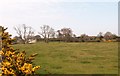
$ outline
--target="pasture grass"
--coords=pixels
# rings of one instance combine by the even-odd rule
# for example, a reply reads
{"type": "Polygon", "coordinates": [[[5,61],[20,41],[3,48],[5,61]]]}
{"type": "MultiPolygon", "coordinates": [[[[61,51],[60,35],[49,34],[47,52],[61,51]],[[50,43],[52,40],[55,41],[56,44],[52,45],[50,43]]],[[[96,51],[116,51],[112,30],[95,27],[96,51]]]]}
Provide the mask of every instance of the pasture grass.
{"type": "Polygon", "coordinates": [[[45,43],[43,42],[38,42],[34,44],[18,44],[14,45],[13,44],[14,48],[19,49],[22,51],[24,50],[26,51],[28,55],[35,53],[39,53],[38,54],[35,59],[34,62],[35,65],[40,65],[41,67],[41,69],[37,71],[37,73],[42,74],[48,74],[48,72],[52,74],[118,74],[118,43],[116,42],[84,42],[74,43],[56,42],[45,43]]]}

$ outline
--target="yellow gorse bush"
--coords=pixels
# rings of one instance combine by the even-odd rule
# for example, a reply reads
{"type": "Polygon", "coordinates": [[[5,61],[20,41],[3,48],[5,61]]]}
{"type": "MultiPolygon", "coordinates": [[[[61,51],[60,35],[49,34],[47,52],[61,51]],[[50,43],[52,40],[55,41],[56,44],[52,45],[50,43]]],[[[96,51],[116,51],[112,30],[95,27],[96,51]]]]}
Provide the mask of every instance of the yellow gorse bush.
{"type": "Polygon", "coordinates": [[[0,52],[1,57],[2,55],[1,61],[2,59],[1,65],[2,75],[8,75],[13,74],[15,76],[25,76],[29,74],[30,75],[34,75],[36,70],[40,68],[40,66],[34,66],[32,65],[32,61],[37,54],[34,54],[29,57],[26,57],[26,53],[25,51],[19,52],[17,51],[19,50],[14,50],[14,49],[11,45],[13,40],[14,42],[14,39],[12,39],[8,32],[5,32],[6,28],[5,30],[2,26],[2,32],[1,30],[2,34],[1,33],[2,37],[1,35],[2,43],[2,48],[0,52]]]}

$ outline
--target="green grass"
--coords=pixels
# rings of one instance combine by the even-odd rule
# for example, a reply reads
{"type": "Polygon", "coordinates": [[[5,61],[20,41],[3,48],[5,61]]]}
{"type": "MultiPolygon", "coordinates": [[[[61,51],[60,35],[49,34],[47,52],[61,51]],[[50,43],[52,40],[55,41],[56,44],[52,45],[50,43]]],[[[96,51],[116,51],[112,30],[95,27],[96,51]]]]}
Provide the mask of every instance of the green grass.
{"type": "Polygon", "coordinates": [[[42,42],[38,42],[40,43],[30,44],[20,44],[12,45],[16,48],[21,49],[19,50],[24,50],[26,51],[28,55],[35,53],[38,53],[34,61],[34,64],[42,66],[40,67],[42,68],[38,71],[37,72],[41,74],[47,74],[49,72],[53,74],[117,74],[118,72],[118,43],[116,42],[92,42],[86,43],[88,42],[78,43],[66,43],[60,42],[62,43],[57,42],[53,42],[47,43],[49,44],[42,42]],[[46,70],[48,71],[45,71],[46,70]]]}

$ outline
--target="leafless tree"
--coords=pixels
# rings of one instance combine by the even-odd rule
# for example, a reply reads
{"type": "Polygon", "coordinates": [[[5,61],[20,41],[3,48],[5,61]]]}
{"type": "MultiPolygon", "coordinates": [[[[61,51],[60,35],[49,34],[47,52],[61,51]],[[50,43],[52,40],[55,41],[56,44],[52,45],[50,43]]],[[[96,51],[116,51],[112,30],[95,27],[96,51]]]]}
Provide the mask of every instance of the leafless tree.
{"type": "Polygon", "coordinates": [[[21,24],[23,25],[15,26],[14,29],[23,43],[25,44],[29,42],[29,38],[30,40],[34,35],[34,31],[32,27],[28,26],[25,25],[25,24],[21,24]]]}
{"type": "Polygon", "coordinates": [[[98,32],[100,33],[96,36],[98,37],[100,41],[102,41],[103,35],[103,33],[102,32],[98,32]]]}
{"type": "Polygon", "coordinates": [[[105,38],[103,39],[110,40],[118,38],[117,37],[117,35],[110,32],[106,32],[103,37],[105,38]]]}
{"type": "Polygon", "coordinates": [[[80,39],[81,37],[82,42],[88,41],[90,39],[89,36],[85,34],[81,34],[80,39]]]}
{"type": "Polygon", "coordinates": [[[69,28],[63,28],[62,27],[61,32],[63,35],[64,36],[68,35],[71,36],[72,36],[72,30],[69,28]]]}
{"type": "Polygon", "coordinates": [[[45,42],[47,42],[48,44],[49,38],[54,38],[55,36],[55,32],[53,28],[47,25],[44,25],[39,28],[41,29],[40,32],[37,32],[44,38],[45,42]]]}
{"type": "Polygon", "coordinates": [[[57,31],[58,33],[58,38],[61,40],[70,41],[73,34],[71,29],[69,28],[62,28],[62,29],[57,31]]]}

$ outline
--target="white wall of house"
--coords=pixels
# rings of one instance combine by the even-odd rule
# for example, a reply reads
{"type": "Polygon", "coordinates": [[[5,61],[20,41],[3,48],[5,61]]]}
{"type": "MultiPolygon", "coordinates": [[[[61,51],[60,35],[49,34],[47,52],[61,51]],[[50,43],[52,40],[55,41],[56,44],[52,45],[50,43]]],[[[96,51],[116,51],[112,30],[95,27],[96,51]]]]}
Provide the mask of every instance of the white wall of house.
{"type": "Polygon", "coordinates": [[[29,43],[36,43],[38,41],[35,39],[31,39],[30,38],[29,43]]]}

